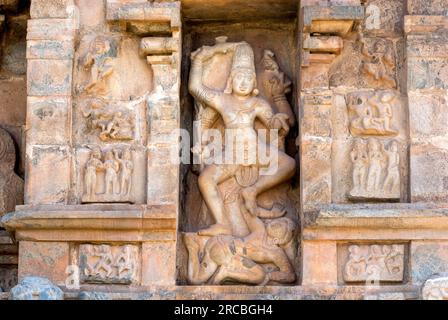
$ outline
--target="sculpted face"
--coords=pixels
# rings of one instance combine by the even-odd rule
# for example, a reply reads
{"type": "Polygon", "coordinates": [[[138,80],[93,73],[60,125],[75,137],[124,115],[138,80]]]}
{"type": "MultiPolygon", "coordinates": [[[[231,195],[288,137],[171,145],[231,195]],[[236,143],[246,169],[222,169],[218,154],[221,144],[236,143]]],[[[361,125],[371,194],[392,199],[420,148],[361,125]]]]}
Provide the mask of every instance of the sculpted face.
{"type": "Polygon", "coordinates": [[[253,72],[246,70],[237,70],[233,77],[232,85],[233,93],[236,95],[244,97],[249,95],[254,91],[255,87],[255,82],[256,80],[255,75],[253,72]]]}

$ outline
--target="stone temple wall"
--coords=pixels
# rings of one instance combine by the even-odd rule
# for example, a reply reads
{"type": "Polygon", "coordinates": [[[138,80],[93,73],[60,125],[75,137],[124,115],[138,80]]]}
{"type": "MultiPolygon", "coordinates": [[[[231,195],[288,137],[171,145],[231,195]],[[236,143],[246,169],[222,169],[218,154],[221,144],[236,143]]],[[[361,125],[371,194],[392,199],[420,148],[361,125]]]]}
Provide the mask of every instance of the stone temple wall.
{"type": "Polygon", "coordinates": [[[219,0],[207,2],[196,0],[56,0],[0,1],[2,44],[0,90],[3,106],[0,113],[0,217],[4,231],[0,231],[0,286],[7,290],[19,282],[10,294],[0,294],[1,298],[19,299],[40,290],[46,298],[91,299],[447,299],[448,243],[446,115],[448,103],[448,0],[219,0]],[[242,162],[218,162],[219,156],[242,156],[242,162]],[[243,147],[232,153],[239,140],[243,147]]]}

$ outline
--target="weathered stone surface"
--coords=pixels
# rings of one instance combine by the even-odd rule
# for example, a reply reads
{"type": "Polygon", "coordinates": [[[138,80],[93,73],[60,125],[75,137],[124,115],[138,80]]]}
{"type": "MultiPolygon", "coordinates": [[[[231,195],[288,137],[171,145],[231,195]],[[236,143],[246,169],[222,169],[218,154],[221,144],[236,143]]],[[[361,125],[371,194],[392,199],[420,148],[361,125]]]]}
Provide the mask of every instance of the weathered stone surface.
{"type": "Polygon", "coordinates": [[[68,243],[58,242],[41,242],[21,241],[19,245],[19,280],[21,281],[27,277],[43,277],[49,279],[57,285],[64,285],[67,277],[66,270],[69,264],[70,255],[68,243]]]}
{"type": "Polygon", "coordinates": [[[448,300],[448,278],[446,272],[445,274],[436,274],[426,281],[422,288],[422,298],[425,300],[448,300]]]}
{"type": "Polygon", "coordinates": [[[444,145],[444,139],[439,139],[435,138],[432,143],[418,143],[411,145],[411,157],[410,161],[411,183],[411,197],[413,202],[426,201],[436,201],[443,202],[447,199],[448,193],[448,168],[446,164],[448,152],[444,145]],[[437,171],[433,170],[437,167],[437,171]]]}
{"type": "Polygon", "coordinates": [[[445,0],[434,0],[430,1],[420,0],[410,0],[406,3],[408,3],[408,8],[409,14],[414,15],[446,15],[448,8],[445,0]]]}
{"type": "Polygon", "coordinates": [[[67,203],[70,183],[70,174],[71,162],[70,151],[67,147],[57,146],[28,146],[29,152],[27,155],[27,165],[28,179],[25,185],[25,203],[30,204],[34,204],[67,203]]]}
{"type": "Polygon", "coordinates": [[[74,4],[74,0],[35,0],[31,2],[31,8],[30,10],[32,19],[59,18],[68,18],[70,13],[73,8],[74,4]]]}
{"type": "Polygon", "coordinates": [[[52,282],[45,278],[35,277],[26,277],[15,287],[11,291],[10,296],[10,300],[63,300],[64,296],[63,292],[59,287],[55,286],[52,282]]]}
{"type": "Polygon", "coordinates": [[[333,285],[337,284],[338,279],[337,278],[338,271],[337,262],[337,248],[335,243],[322,241],[303,241],[303,258],[306,262],[304,265],[302,277],[303,277],[302,285],[333,285]]]}
{"type": "Polygon", "coordinates": [[[71,96],[72,75],[71,73],[72,67],[72,61],[68,60],[29,60],[28,65],[28,75],[27,79],[28,85],[28,94],[31,96],[71,96]]]}
{"type": "Polygon", "coordinates": [[[143,286],[170,286],[176,283],[175,271],[176,263],[176,242],[146,242],[142,244],[142,280],[141,282],[143,286]]]}
{"type": "Polygon", "coordinates": [[[421,285],[428,279],[435,274],[448,272],[448,243],[443,241],[415,241],[411,243],[410,255],[411,259],[411,277],[413,283],[421,285]]]}
{"type": "Polygon", "coordinates": [[[27,134],[27,143],[30,145],[46,145],[50,144],[55,145],[67,145],[70,141],[71,137],[70,136],[71,131],[70,128],[71,123],[70,121],[71,99],[63,97],[28,97],[27,118],[28,127],[27,134]]]}

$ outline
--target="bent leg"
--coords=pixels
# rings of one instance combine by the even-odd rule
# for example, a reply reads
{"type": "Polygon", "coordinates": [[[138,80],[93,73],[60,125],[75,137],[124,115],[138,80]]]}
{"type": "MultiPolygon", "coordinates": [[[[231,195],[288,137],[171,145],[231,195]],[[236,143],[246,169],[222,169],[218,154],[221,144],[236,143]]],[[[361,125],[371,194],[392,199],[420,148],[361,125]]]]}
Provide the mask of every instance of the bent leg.
{"type": "Polygon", "coordinates": [[[215,219],[216,224],[205,230],[200,231],[199,234],[205,236],[230,235],[232,234],[231,226],[225,212],[224,202],[219,190],[218,185],[233,176],[236,169],[232,166],[226,166],[210,165],[204,169],[199,178],[198,182],[200,191],[207,206],[215,219]]]}
{"type": "Polygon", "coordinates": [[[242,191],[242,196],[245,202],[246,207],[251,214],[257,215],[258,207],[256,199],[258,195],[282,183],[287,181],[293,177],[295,173],[296,163],[294,159],[282,151],[278,151],[278,167],[274,174],[270,175],[261,175],[258,180],[253,186],[246,188],[242,191]]]}

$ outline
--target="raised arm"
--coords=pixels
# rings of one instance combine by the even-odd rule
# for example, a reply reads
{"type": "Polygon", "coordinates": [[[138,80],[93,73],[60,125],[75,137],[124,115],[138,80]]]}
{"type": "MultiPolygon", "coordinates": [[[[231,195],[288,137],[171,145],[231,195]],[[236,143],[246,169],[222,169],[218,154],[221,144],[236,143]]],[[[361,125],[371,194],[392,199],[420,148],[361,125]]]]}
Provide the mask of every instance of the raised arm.
{"type": "Polygon", "coordinates": [[[209,47],[204,47],[193,53],[191,58],[192,60],[192,65],[190,73],[189,86],[189,90],[191,94],[194,98],[219,112],[221,111],[221,102],[223,93],[209,88],[205,86],[202,82],[203,68],[204,61],[212,57],[214,53],[209,47]]]}

